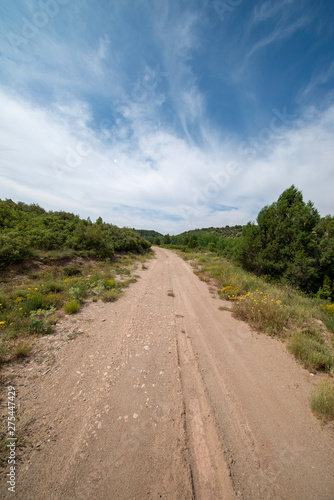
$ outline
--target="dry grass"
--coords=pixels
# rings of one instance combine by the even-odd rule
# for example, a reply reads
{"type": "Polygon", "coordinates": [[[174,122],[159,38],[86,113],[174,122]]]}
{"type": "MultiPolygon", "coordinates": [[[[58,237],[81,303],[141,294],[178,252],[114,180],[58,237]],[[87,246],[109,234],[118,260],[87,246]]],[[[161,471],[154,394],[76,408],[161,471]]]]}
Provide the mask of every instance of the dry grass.
{"type": "Polygon", "coordinates": [[[334,420],[334,386],[333,379],[328,378],[327,380],[320,382],[314,390],[311,395],[311,408],[314,414],[324,422],[327,420],[334,420]]]}

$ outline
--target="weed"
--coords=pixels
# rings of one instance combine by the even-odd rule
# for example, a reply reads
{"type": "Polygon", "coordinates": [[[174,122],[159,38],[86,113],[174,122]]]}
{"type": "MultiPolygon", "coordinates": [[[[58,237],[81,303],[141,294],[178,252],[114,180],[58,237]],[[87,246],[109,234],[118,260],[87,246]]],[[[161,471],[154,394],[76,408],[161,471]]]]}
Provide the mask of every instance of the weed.
{"type": "Polygon", "coordinates": [[[42,309],[46,302],[45,297],[42,293],[38,292],[29,292],[31,293],[27,293],[25,298],[21,297],[19,297],[15,300],[21,302],[21,306],[24,314],[28,316],[33,311],[35,311],[39,309],[42,309]]]}
{"type": "Polygon", "coordinates": [[[43,289],[43,293],[47,294],[52,292],[53,293],[57,293],[62,292],[66,288],[65,284],[59,281],[51,281],[51,282],[46,284],[43,289]]]}
{"type": "Polygon", "coordinates": [[[82,299],[86,294],[86,289],[85,284],[79,284],[78,286],[72,287],[71,287],[69,292],[70,294],[73,298],[74,299],[78,301],[81,301],[82,299]]]}
{"type": "Polygon", "coordinates": [[[70,301],[64,304],[64,310],[66,314],[73,314],[77,312],[80,308],[80,303],[76,300],[70,300],[70,301]]]}
{"type": "Polygon", "coordinates": [[[39,320],[32,319],[29,324],[28,328],[30,333],[35,334],[43,335],[47,335],[52,333],[52,327],[46,323],[47,322],[43,319],[39,319],[39,320]]]}
{"type": "Polygon", "coordinates": [[[106,278],[103,282],[104,288],[108,290],[115,288],[116,284],[117,284],[115,280],[112,278],[106,278]]]}
{"type": "Polygon", "coordinates": [[[329,304],[323,305],[325,304],[320,304],[320,308],[322,313],[322,319],[328,329],[332,332],[334,332],[334,304],[329,304]]]}

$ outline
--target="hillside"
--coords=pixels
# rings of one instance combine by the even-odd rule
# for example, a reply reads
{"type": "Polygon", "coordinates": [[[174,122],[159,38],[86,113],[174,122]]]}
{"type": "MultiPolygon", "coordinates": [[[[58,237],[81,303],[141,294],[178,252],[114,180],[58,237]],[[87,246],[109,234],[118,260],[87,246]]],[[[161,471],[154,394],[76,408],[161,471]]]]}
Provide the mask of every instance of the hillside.
{"type": "Polygon", "coordinates": [[[140,252],[144,251],[150,247],[150,243],[133,230],[128,228],[120,228],[114,225],[103,222],[101,217],[94,223],[89,219],[82,219],[77,215],[62,211],[47,211],[36,204],[15,203],[11,200],[0,200],[0,268],[23,261],[27,257],[37,256],[44,252],[52,252],[56,251],[67,252],[78,255],[101,259],[112,258],[116,252],[129,251],[140,252]]]}
{"type": "Polygon", "coordinates": [[[243,227],[242,225],[231,226],[228,225],[224,227],[213,227],[197,229],[186,231],[177,236],[183,238],[187,236],[189,237],[193,235],[211,234],[219,236],[230,237],[237,237],[241,235],[243,227]]]}
{"type": "Polygon", "coordinates": [[[154,230],[136,229],[134,229],[141,237],[146,239],[147,240],[151,243],[153,243],[155,238],[162,238],[163,236],[162,234],[154,230]]]}

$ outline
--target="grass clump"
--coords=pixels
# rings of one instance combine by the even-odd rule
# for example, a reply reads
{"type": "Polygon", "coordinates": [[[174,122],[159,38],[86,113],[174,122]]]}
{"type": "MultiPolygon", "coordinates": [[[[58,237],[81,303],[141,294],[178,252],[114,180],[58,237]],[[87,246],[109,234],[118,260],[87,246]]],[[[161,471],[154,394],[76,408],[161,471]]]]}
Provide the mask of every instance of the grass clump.
{"type": "Polygon", "coordinates": [[[314,371],[321,370],[329,372],[333,369],[333,356],[325,343],[318,338],[313,338],[308,334],[297,332],[292,337],[287,346],[290,351],[303,365],[307,369],[310,371],[314,371]]]}
{"type": "Polygon", "coordinates": [[[66,314],[75,314],[80,308],[80,303],[76,300],[74,299],[69,301],[64,304],[64,310],[66,314]]]}
{"type": "Polygon", "coordinates": [[[20,359],[24,358],[28,356],[32,350],[33,346],[32,346],[31,342],[22,340],[21,339],[15,347],[14,352],[14,354],[15,358],[20,359]]]}
{"type": "Polygon", "coordinates": [[[334,420],[334,385],[333,380],[327,379],[327,380],[320,382],[314,390],[311,395],[311,408],[313,412],[317,417],[322,419],[323,422],[327,420],[334,420]]]}
{"type": "Polygon", "coordinates": [[[111,302],[115,301],[121,296],[123,292],[119,289],[114,289],[110,290],[107,290],[103,292],[101,298],[103,302],[111,302]]]}
{"type": "MultiPolygon", "coordinates": [[[[320,308],[322,313],[322,319],[328,329],[332,332],[334,332],[334,304],[320,304],[320,308]]],[[[333,346],[334,348],[334,344],[333,342],[333,346]]]]}

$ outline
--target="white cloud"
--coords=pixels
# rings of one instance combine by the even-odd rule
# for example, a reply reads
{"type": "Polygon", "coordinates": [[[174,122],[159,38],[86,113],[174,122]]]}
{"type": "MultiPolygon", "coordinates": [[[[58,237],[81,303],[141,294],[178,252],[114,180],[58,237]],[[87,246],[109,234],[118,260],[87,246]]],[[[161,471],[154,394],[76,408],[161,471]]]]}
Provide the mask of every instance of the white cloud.
{"type": "Polygon", "coordinates": [[[322,113],[313,111],[287,128],[280,129],[279,136],[272,136],[264,151],[259,151],[256,158],[241,157],[238,151],[239,144],[231,141],[221,141],[218,134],[204,128],[202,133],[211,139],[204,147],[194,146],[162,127],[158,129],[130,114],[128,122],[123,125],[126,133],[109,137],[107,143],[83,121],[77,120],[77,115],[89,116],[89,108],[77,102],[72,108],[61,105],[50,110],[41,109],[25,101],[0,92],[1,172],[0,197],[17,201],[36,202],[49,209],[74,211],[82,216],[99,217],[122,226],[154,228],[163,232],[177,233],[191,227],[222,226],[226,224],[242,224],[253,218],[264,205],[273,202],[281,192],[292,184],[303,191],[305,200],[311,199],[322,214],[333,213],[333,187],[334,173],[332,168],[334,119],[334,106],[322,113]]]}

